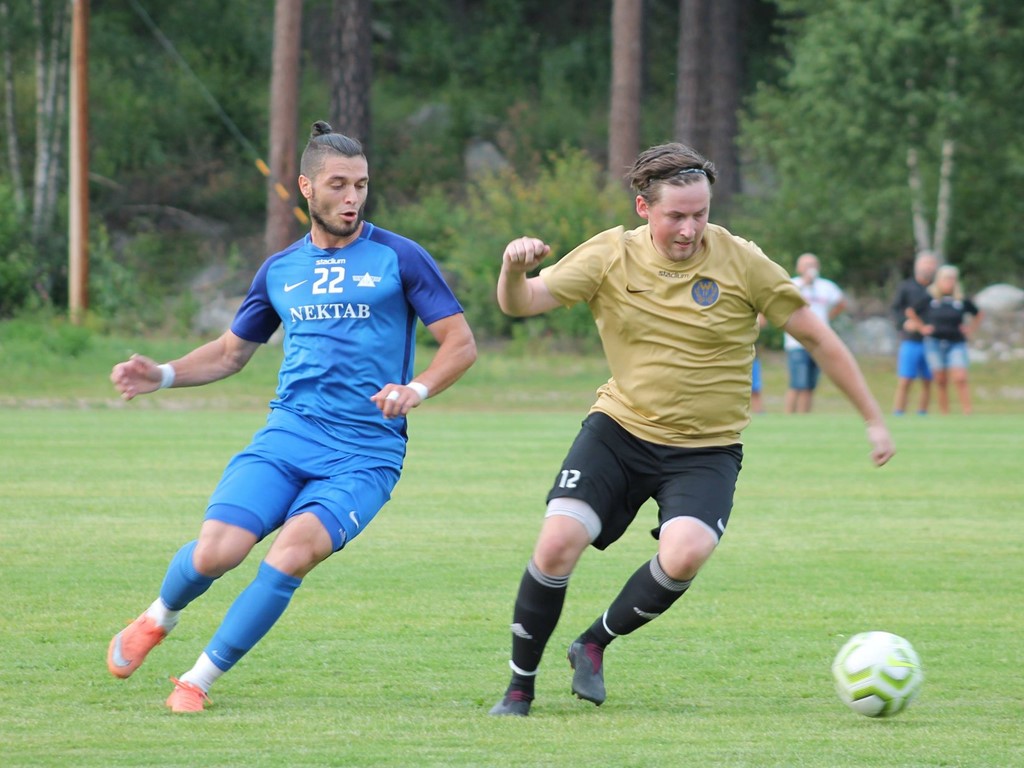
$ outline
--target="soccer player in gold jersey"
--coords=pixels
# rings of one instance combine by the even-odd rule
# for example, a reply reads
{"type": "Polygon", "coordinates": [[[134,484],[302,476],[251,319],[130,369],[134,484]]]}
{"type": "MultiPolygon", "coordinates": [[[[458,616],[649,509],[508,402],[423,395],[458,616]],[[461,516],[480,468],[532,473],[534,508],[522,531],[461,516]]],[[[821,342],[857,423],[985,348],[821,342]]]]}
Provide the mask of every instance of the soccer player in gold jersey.
{"type": "Polygon", "coordinates": [[[522,237],[507,244],[496,291],[501,310],[514,317],[530,316],[586,301],[598,327],[612,377],[601,388],[548,493],[546,514],[532,556],[521,580],[512,617],[511,683],[490,714],[527,716],[542,655],[562,611],[569,577],[587,546],[604,549],[624,534],[642,504],[652,497],[658,505],[657,553],[627,580],[606,611],[569,646],[568,658],[573,671],[572,691],[599,706],[605,699],[603,651],[614,638],[631,633],[664,612],[683,595],[726,531],[742,457],[741,433],[750,421],[751,374],[759,313],[801,342],[864,418],[873,462],[880,467],[892,457],[895,449],[881,411],[850,351],[833,331],[813,313],[784,270],[754,244],[708,222],[715,166],[690,147],[672,142],[641,152],[628,176],[643,225],[630,231],[621,226],[598,234],[531,278],[526,275],[550,255],[550,247],[538,238],[522,237]]]}

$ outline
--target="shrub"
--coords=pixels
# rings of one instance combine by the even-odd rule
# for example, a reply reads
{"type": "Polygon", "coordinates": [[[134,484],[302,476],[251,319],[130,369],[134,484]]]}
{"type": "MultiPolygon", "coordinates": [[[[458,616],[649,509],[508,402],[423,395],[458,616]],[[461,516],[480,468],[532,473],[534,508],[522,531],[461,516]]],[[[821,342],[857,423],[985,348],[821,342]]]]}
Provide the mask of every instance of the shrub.
{"type": "Polygon", "coordinates": [[[637,224],[630,196],[614,183],[608,183],[603,168],[579,150],[571,150],[550,157],[533,182],[524,179],[511,169],[493,174],[469,186],[465,203],[458,204],[442,196],[431,196],[417,204],[382,212],[380,223],[420,242],[433,254],[449,278],[476,334],[482,338],[565,338],[592,345],[597,336],[588,309],[582,305],[527,320],[510,319],[497,308],[495,287],[504,245],[520,235],[534,235],[551,245],[554,256],[548,264],[599,232],[619,224],[630,226],[637,224]]]}

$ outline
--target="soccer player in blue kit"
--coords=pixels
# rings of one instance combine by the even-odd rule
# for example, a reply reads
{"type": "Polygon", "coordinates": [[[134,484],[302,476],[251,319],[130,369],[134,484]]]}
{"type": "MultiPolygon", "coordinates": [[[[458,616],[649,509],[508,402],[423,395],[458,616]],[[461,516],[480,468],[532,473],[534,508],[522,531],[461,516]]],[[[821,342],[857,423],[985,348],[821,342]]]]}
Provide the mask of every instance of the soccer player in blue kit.
{"type": "Polygon", "coordinates": [[[254,580],[238,596],[194,666],[178,678],[166,703],[173,712],[202,711],[212,684],[260,640],[283,613],[303,578],[317,565],[361,533],[387,501],[400,476],[407,442],[407,414],[426,399],[452,385],[476,360],[475,340],[461,307],[431,257],[421,246],[362,219],[369,183],[368,164],[360,143],[317,121],[303,153],[298,183],[312,219],[310,234],[263,262],[228,332],[178,359],[161,365],[138,354],[114,367],[110,378],[125,400],[169,386],[200,386],[236,374],[281,325],[284,329],[284,356],[266,424],[243,451],[232,458],[210,500],[197,540],[187,543],[172,558],[155,602],[108,644],[107,665],[113,676],[127,679],[176,625],[181,611],[224,574],[241,563],[258,541],[278,530],[254,580]],[[439,343],[430,364],[413,380],[417,317],[439,343]]]}

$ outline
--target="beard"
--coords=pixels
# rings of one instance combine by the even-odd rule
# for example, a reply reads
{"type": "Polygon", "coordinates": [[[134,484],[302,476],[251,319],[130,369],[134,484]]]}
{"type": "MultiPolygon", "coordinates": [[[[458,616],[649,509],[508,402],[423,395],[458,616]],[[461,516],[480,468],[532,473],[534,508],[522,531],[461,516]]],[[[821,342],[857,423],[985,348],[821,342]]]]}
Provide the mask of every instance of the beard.
{"type": "Polygon", "coordinates": [[[328,220],[317,203],[315,196],[308,199],[310,218],[325,232],[334,237],[342,238],[350,236],[356,232],[363,221],[365,204],[359,207],[357,218],[352,222],[332,222],[328,220]]]}

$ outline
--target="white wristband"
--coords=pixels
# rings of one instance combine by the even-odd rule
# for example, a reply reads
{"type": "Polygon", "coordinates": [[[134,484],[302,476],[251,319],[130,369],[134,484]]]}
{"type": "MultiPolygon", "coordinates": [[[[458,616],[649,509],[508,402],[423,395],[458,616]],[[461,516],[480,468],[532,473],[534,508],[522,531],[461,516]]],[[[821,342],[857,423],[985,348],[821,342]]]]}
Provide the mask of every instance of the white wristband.
{"type": "Polygon", "coordinates": [[[158,366],[161,372],[161,376],[160,389],[171,387],[175,380],[176,375],[173,366],[167,363],[158,366]]]}
{"type": "Polygon", "coordinates": [[[421,401],[425,401],[429,395],[429,387],[419,382],[413,381],[405,385],[409,388],[414,390],[419,396],[421,401]]]}

